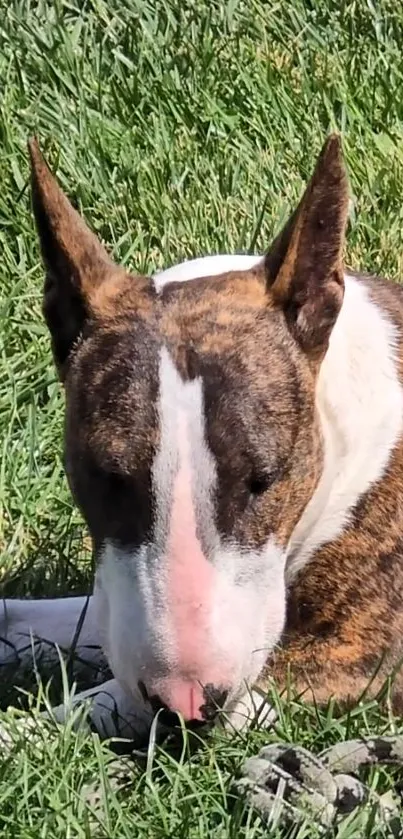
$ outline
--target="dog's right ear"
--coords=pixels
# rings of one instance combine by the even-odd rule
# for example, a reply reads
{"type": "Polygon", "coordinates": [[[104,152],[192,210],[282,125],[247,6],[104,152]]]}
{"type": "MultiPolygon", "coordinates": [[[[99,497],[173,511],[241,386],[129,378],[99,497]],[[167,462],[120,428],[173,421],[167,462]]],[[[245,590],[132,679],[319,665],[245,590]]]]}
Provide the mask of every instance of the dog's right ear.
{"type": "Polygon", "coordinates": [[[144,283],[135,281],[113,262],[100,242],[69,202],[50,170],[35,139],[31,139],[28,144],[30,153],[33,208],[46,275],[43,308],[45,318],[52,337],[53,352],[60,375],[64,379],[67,362],[72,349],[82,333],[87,321],[94,317],[113,316],[116,312],[117,301],[124,293],[129,280],[133,292],[133,283],[138,292],[144,283]]]}
{"type": "Polygon", "coordinates": [[[49,169],[36,140],[32,138],[29,142],[33,208],[46,275],[43,306],[44,315],[52,337],[53,352],[57,366],[62,374],[71,349],[81,334],[86,320],[91,314],[91,301],[96,291],[109,276],[114,267],[104,248],[69,202],[49,169]]]}

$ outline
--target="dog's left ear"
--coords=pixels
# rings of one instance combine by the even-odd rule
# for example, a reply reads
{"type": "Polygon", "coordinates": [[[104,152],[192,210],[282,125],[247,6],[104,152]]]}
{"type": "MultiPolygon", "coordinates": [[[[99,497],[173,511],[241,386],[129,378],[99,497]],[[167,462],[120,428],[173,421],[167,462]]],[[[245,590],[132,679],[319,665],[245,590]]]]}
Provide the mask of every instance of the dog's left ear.
{"type": "Polygon", "coordinates": [[[322,359],[327,349],[329,338],[342,304],[344,292],[343,262],[342,258],[348,212],[348,182],[342,155],[340,137],[332,134],[326,142],[318,159],[314,173],[299,205],[283,230],[271,246],[265,258],[265,279],[271,303],[276,307],[281,307],[291,332],[303,350],[314,363],[322,359]]]}

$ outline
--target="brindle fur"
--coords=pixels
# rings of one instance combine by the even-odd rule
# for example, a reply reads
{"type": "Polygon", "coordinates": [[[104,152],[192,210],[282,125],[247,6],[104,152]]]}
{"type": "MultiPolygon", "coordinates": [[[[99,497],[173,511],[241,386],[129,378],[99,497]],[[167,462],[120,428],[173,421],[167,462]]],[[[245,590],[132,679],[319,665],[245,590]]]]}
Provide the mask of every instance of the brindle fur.
{"type": "MultiPolygon", "coordinates": [[[[342,251],[347,214],[348,190],[338,137],[331,137],[325,146],[312,179],[297,210],[269,250],[263,268],[167,286],[158,296],[150,279],[131,276],[118,269],[66,199],[46,165],[35,142],[31,146],[34,209],[47,275],[43,308],[52,337],[55,359],[66,389],[66,469],[73,493],[85,516],[97,548],[106,536],[131,546],[141,543],[153,529],[153,510],[149,465],[158,447],[158,424],[155,410],[158,386],[157,351],[165,344],[184,379],[202,375],[206,390],[206,428],[209,445],[218,462],[217,526],[221,534],[232,533],[240,544],[262,546],[272,530],[284,546],[317,484],[324,461],[315,408],[315,382],[343,297],[342,251]],[[245,442],[244,428],[255,429],[245,442]],[[255,421],[265,415],[265,424],[255,421]]],[[[402,652],[403,624],[402,593],[403,581],[403,440],[393,453],[385,475],[358,503],[351,523],[336,540],[320,549],[289,586],[286,628],[282,647],[269,660],[260,684],[273,677],[281,688],[287,681],[289,667],[298,690],[311,689],[317,702],[326,702],[331,695],[341,702],[356,700],[366,686],[381,657],[386,655],[382,670],[374,680],[370,691],[378,690],[387,669],[396,664],[402,652]]],[[[375,299],[389,311],[403,337],[403,298],[399,288],[377,280],[363,279],[375,299]]],[[[403,679],[398,675],[393,696],[397,710],[403,707],[403,679]]],[[[401,373],[403,379],[403,350],[399,345],[401,373]]]]}
{"type": "MultiPolygon", "coordinates": [[[[400,715],[403,710],[403,675],[400,666],[403,656],[403,441],[399,441],[384,475],[361,499],[354,510],[351,522],[337,539],[319,550],[291,585],[288,597],[287,622],[282,648],[269,662],[262,679],[269,675],[283,685],[286,671],[290,670],[297,690],[313,695],[318,703],[325,703],[330,696],[349,704],[364,692],[369,696],[377,694],[384,685],[387,675],[396,670],[391,691],[394,708],[400,715]]],[[[383,307],[398,328],[397,356],[400,374],[403,381],[403,288],[379,278],[356,275],[366,285],[375,301],[383,307]]]]}

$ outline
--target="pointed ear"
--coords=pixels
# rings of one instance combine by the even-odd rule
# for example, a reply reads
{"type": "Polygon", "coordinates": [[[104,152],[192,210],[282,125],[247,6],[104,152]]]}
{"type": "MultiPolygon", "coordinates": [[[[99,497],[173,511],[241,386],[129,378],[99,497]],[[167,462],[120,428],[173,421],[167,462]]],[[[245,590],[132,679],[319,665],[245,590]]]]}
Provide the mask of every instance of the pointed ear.
{"type": "Polygon", "coordinates": [[[313,361],[322,359],[327,349],[329,338],[342,304],[344,293],[343,262],[343,250],[348,212],[348,183],[342,155],[340,137],[331,134],[323,147],[310,182],[297,209],[271,247],[265,258],[266,283],[274,305],[282,307],[290,330],[304,351],[313,361]]]}
{"type": "Polygon", "coordinates": [[[115,285],[126,274],[114,264],[99,241],[69,202],[51,173],[36,140],[29,140],[33,208],[46,275],[43,308],[46,321],[51,334],[55,361],[63,378],[64,368],[73,347],[80,335],[87,319],[97,312],[105,294],[100,294],[101,287],[106,283],[115,285]]]}

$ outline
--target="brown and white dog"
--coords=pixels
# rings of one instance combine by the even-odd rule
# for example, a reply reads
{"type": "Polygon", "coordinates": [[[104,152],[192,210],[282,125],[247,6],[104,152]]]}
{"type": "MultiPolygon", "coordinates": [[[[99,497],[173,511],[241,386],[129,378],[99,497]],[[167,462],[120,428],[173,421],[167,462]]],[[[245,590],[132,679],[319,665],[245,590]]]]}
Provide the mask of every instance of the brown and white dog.
{"type": "MultiPolygon", "coordinates": [[[[46,272],[44,311],[66,397],[65,462],[70,488],[91,532],[97,564],[93,604],[101,642],[120,689],[137,702],[179,713],[188,721],[211,719],[219,708],[235,712],[253,684],[265,688],[271,676],[281,689],[290,671],[296,688],[324,703],[332,696],[342,703],[355,701],[382,662],[370,690],[377,691],[403,651],[403,291],[395,284],[345,273],[342,257],[348,211],[348,185],[338,136],[329,137],[300,204],[265,256],[221,255],[183,263],[152,278],[131,275],[115,264],[61,191],[34,141],[30,144],[34,211],[46,272]]],[[[392,694],[396,710],[403,710],[403,679],[397,674],[392,694]]]]}

